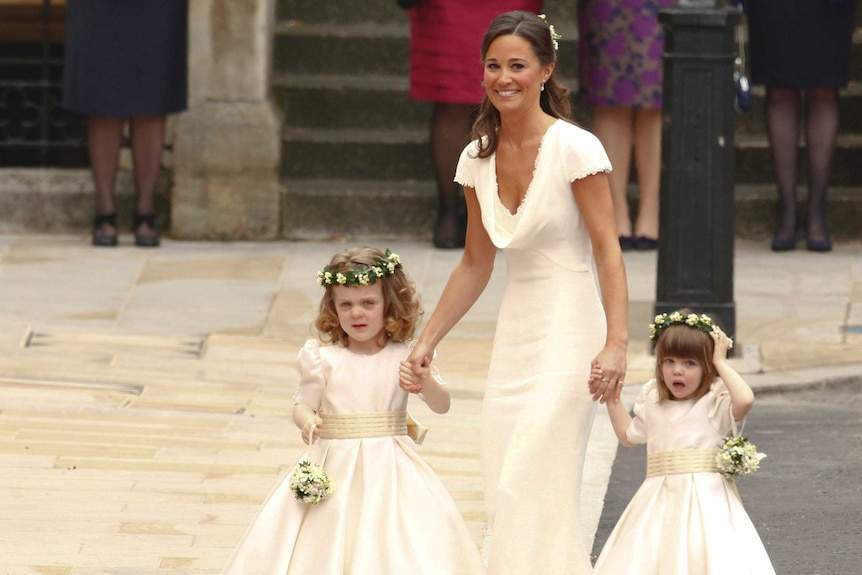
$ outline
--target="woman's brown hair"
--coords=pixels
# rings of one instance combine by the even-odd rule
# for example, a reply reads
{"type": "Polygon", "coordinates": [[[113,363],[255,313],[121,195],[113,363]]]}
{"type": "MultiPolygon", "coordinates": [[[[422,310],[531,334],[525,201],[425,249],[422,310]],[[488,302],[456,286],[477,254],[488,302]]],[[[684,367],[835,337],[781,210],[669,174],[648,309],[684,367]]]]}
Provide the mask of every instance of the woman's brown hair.
{"type": "MultiPolygon", "coordinates": [[[[481,57],[483,61],[492,42],[500,36],[513,35],[524,39],[529,43],[533,52],[543,66],[556,63],[557,53],[548,23],[534,14],[526,11],[511,11],[499,15],[492,21],[483,39],[481,50],[481,57]]],[[[485,95],[472,129],[472,137],[479,140],[478,158],[489,158],[496,150],[498,139],[497,131],[501,124],[499,112],[485,95]]],[[[557,81],[552,71],[544,86],[544,90],[540,92],[540,104],[543,111],[556,118],[571,120],[571,106],[569,89],[557,81]]]]}
{"type": "MultiPolygon", "coordinates": [[[[422,314],[415,288],[402,269],[398,268],[391,274],[376,280],[382,284],[385,325],[383,341],[377,342],[382,346],[387,338],[396,341],[407,341],[412,339],[422,314]]],[[[326,285],[324,294],[320,303],[318,315],[314,323],[321,341],[325,343],[339,343],[346,347],[350,344],[348,337],[339,324],[337,312],[335,308],[332,285],[326,285]]],[[[328,267],[334,272],[346,273],[354,270],[358,267],[369,268],[386,259],[386,255],[378,249],[367,247],[355,247],[335,254],[331,260],[328,267]]]]}

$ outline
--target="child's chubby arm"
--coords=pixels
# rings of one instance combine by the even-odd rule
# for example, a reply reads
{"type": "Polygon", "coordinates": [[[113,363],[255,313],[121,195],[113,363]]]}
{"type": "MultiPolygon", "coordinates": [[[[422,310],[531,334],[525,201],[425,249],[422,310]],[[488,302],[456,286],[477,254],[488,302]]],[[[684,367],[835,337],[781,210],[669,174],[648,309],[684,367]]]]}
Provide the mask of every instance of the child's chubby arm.
{"type": "Polygon", "coordinates": [[[300,403],[295,403],[292,414],[294,422],[301,431],[302,439],[308,445],[319,437],[322,421],[317,412],[307,405],[300,403]],[[313,437],[310,436],[313,429],[313,437]]]}
{"type": "Polygon", "coordinates": [[[727,353],[730,346],[730,341],[727,335],[719,329],[710,334],[715,344],[714,349],[713,362],[719,375],[724,382],[731,396],[732,414],[736,421],[742,420],[751,409],[754,403],[754,394],[751,388],[738,372],[730,365],[727,359],[727,353]]]}
{"type": "Polygon", "coordinates": [[[632,420],[632,419],[621,398],[617,397],[610,400],[606,405],[611,423],[621,445],[628,447],[632,447],[637,445],[628,440],[626,432],[632,420]]]}
{"type": "MultiPolygon", "coordinates": [[[[632,448],[635,444],[628,440],[626,432],[632,420],[632,419],[621,398],[621,391],[622,385],[619,385],[617,391],[606,403],[609,416],[613,428],[621,445],[632,448]]],[[[597,380],[602,377],[603,372],[600,366],[594,365],[591,371],[590,381],[597,380]]]]}
{"type": "Polygon", "coordinates": [[[441,414],[448,412],[451,404],[450,395],[445,384],[436,372],[430,366],[430,361],[426,358],[422,365],[419,376],[415,372],[415,365],[407,361],[402,361],[399,368],[399,383],[402,389],[410,393],[422,394],[420,396],[433,412],[441,414]]]}

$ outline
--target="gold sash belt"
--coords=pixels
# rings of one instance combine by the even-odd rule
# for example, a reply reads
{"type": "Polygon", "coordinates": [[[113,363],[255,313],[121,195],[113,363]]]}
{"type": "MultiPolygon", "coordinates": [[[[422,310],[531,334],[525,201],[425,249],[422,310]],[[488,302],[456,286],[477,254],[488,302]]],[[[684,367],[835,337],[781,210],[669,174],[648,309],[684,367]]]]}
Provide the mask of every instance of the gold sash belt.
{"type": "Polygon", "coordinates": [[[720,450],[716,448],[698,448],[656,452],[648,454],[647,469],[647,477],[675,474],[705,472],[718,472],[719,468],[716,462],[716,457],[720,450]]]}

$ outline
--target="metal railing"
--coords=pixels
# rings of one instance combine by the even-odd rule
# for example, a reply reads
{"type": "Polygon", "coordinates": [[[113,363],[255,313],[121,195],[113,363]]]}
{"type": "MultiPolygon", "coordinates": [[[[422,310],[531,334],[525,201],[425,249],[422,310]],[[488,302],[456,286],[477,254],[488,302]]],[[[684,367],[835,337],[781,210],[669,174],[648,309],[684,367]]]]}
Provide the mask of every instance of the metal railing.
{"type": "Polygon", "coordinates": [[[52,0],[42,0],[40,8],[33,0],[16,3],[7,1],[2,8],[9,10],[15,9],[27,19],[34,15],[31,22],[35,30],[41,25],[41,38],[19,38],[12,42],[0,40],[0,167],[69,166],[87,166],[87,158],[84,117],[65,110],[61,107],[64,43],[52,33],[53,15],[52,0]],[[38,9],[42,12],[35,18],[38,9]]]}

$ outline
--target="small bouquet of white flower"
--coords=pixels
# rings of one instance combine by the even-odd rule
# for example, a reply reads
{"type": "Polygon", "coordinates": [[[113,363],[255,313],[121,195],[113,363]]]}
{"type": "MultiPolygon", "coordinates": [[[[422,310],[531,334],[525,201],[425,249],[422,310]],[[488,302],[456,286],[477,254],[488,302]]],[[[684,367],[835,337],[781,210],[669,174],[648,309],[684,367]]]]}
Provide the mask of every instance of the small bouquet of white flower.
{"type": "Polygon", "coordinates": [[[305,503],[314,505],[326,498],[332,491],[333,486],[325,471],[320,465],[314,464],[306,459],[302,459],[298,464],[292,474],[290,481],[290,487],[296,498],[305,503]]]}
{"type": "Polygon", "coordinates": [[[763,453],[757,452],[756,446],[750,442],[747,438],[739,436],[732,436],[719,444],[720,450],[716,457],[717,464],[721,473],[730,478],[749,475],[757,471],[761,460],[767,456],[763,453]]]}

